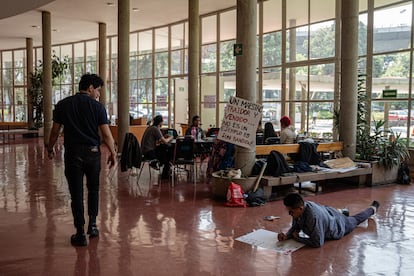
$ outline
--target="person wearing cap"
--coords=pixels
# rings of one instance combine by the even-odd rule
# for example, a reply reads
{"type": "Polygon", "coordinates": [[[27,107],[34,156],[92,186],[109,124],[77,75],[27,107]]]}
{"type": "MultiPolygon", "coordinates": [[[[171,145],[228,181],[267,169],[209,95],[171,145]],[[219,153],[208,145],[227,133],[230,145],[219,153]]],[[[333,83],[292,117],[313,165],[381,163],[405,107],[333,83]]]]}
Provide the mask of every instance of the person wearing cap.
{"type": "Polygon", "coordinates": [[[291,126],[291,121],[289,117],[287,116],[283,116],[280,120],[281,127],[280,138],[280,143],[283,144],[290,144],[295,143],[296,135],[295,130],[293,126],[291,126]]]}

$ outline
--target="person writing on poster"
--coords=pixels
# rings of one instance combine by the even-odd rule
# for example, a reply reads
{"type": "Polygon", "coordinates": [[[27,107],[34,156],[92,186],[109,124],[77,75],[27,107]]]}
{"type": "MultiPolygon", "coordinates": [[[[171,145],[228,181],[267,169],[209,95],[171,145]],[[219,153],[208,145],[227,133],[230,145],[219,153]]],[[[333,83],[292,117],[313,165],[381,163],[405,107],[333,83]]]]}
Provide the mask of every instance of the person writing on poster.
{"type": "Polygon", "coordinates": [[[380,204],[374,200],[369,207],[363,211],[353,216],[349,216],[349,211],[346,209],[338,209],[328,206],[324,206],[311,201],[304,201],[302,197],[296,193],[291,193],[284,198],[283,202],[288,212],[292,217],[292,225],[286,234],[282,232],[278,234],[278,240],[283,241],[289,239],[293,239],[311,247],[321,247],[326,240],[337,240],[350,233],[360,224],[376,213],[380,204]],[[303,237],[299,234],[301,231],[309,237],[303,237]]]}
{"type": "Polygon", "coordinates": [[[58,102],[54,111],[53,118],[53,124],[48,145],[47,146],[48,157],[51,159],[55,156],[54,146],[58,138],[61,127],[64,126],[64,142],[65,152],[64,156],[65,172],[71,197],[71,205],[76,233],[71,236],[71,244],[75,246],[86,246],[87,242],[84,230],[85,219],[84,215],[83,179],[86,175],[86,184],[88,191],[88,212],[89,220],[87,232],[90,238],[99,237],[99,231],[96,223],[96,219],[98,214],[99,194],[99,180],[101,167],[100,130],[104,143],[110,151],[108,162],[111,168],[115,163],[116,155],[114,141],[108,125],[108,119],[106,111],[103,105],[95,99],[99,97],[103,83],[102,79],[96,74],[86,74],[81,77],[79,84],[79,93],[68,97],[58,102]]]}

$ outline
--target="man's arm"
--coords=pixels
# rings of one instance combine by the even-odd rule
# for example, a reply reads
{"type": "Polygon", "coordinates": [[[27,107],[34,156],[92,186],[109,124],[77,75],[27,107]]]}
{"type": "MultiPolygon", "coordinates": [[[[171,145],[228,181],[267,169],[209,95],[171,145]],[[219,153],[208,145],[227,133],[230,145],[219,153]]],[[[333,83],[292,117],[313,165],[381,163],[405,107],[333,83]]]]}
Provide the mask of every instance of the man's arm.
{"type": "Polygon", "coordinates": [[[110,131],[108,124],[103,124],[99,126],[102,136],[104,144],[106,145],[109,150],[111,154],[108,159],[107,163],[109,163],[111,168],[113,166],[114,166],[116,160],[116,156],[115,145],[114,140],[110,131]]]}
{"type": "Polygon", "coordinates": [[[163,135],[160,139],[160,142],[164,144],[168,144],[174,137],[172,136],[168,136],[166,139],[163,135]]]}
{"type": "Polygon", "coordinates": [[[60,128],[61,128],[61,124],[54,122],[53,123],[53,124],[51,132],[49,139],[49,143],[47,146],[47,150],[49,159],[51,159],[53,158],[55,153],[54,150],[54,146],[59,136],[60,128]]]}
{"type": "Polygon", "coordinates": [[[294,238],[298,241],[307,245],[311,247],[320,247],[324,244],[325,236],[325,232],[323,222],[321,218],[311,217],[305,221],[306,227],[306,228],[311,230],[311,233],[305,233],[308,234],[309,238],[304,238],[300,237],[294,238]]]}

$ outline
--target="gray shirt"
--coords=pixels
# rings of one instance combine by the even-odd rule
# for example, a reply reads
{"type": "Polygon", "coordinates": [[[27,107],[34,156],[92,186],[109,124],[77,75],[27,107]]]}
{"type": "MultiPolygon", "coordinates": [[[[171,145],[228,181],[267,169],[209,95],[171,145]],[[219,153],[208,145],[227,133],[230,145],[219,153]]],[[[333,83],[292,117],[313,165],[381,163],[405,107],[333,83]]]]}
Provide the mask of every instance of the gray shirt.
{"type": "Polygon", "coordinates": [[[296,136],[294,127],[293,126],[289,126],[281,130],[280,137],[280,143],[283,144],[290,144],[295,143],[296,136]]]}
{"type": "Polygon", "coordinates": [[[287,233],[287,238],[292,238],[292,232],[302,230],[309,238],[299,237],[298,241],[312,247],[319,247],[323,245],[326,240],[336,240],[342,238],[345,234],[345,223],[346,217],[333,207],[325,206],[309,201],[305,201],[302,215],[298,218],[292,220],[292,226],[287,233]]]}
{"type": "Polygon", "coordinates": [[[141,150],[143,154],[156,149],[158,141],[161,139],[162,135],[161,130],[156,126],[149,126],[145,131],[142,138],[141,143],[141,150]]]}

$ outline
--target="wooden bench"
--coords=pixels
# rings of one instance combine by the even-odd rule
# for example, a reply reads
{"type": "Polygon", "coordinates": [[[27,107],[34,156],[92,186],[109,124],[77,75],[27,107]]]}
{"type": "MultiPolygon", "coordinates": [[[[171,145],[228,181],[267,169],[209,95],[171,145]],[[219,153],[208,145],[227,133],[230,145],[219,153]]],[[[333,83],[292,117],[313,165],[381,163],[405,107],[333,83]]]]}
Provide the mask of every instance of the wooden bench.
{"type": "MultiPolygon", "coordinates": [[[[269,155],[272,150],[274,150],[278,151],[283,154],[298,153],[299,151],[300,145],[298,144],[275,144],[271,145],[257,145],[256,148],[256,155],[260,156],[269,155]]],[[[342,140],[337,142],[329,142],[319,143],[317,147],[317,152],[339,152],[343,150],[343,144],[342,140]]]]}
{"type": "Polygon", "coordinates": [[[28,123],[26,122],[0,122],[0,135],[3,136],[3,142],[5,143],[10,140],[10,137],[14,137],[12,138],[14,139],[16,135],[37,134],[39,130],[34,130],[28,129],[28,123]]]}
{"type": "MultiPolygon", "coordinates": [[[[321,181],[331,179],[339,179],[349,180],[360,185],[361,184],[365,183],[368,175],[372,174],[372,168],[368,166],[366,167],[360,167],[350,170],[322,170],[314,172],[296,173],[295,171],[284,176],[277,177],[269,176],[263,176],[260,183],[264,191],[266,197],[269,198],[272,192],[272,187],[277,186],[293,185],[295,183],[299,183],[299,192],[301,192],[303,182],[312,181],[316,182],[315,192],[318,192],[318,181],[321,181]]],[[[256,155],[260,156],[269,155],[272,150],[276,150],[283,154],[299,153],[300,144],[276,144],[274,145],[260,145],[256,146],[256,155]]],[[[317,147],[317,152],[322,153],[329,153],[330,156],[334,156],[343,150],[343,142],[330,142],[326,143],[319,143],[317,147]]]]}
{"type": "Polygon", "coordinates": [[[0,130],[4,130],[19,129],[28,129],[28,123],[26,122],[0,122],[0,130]]]}

